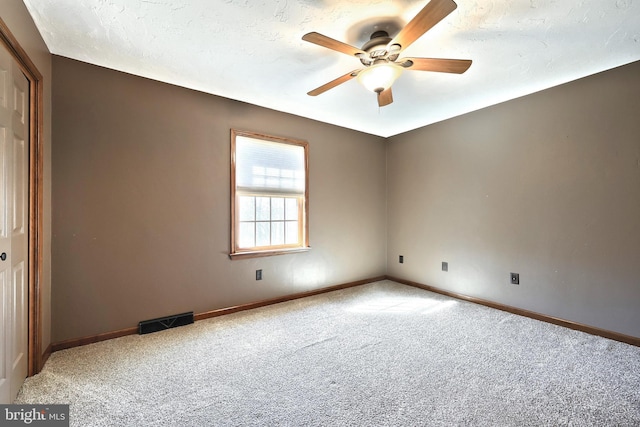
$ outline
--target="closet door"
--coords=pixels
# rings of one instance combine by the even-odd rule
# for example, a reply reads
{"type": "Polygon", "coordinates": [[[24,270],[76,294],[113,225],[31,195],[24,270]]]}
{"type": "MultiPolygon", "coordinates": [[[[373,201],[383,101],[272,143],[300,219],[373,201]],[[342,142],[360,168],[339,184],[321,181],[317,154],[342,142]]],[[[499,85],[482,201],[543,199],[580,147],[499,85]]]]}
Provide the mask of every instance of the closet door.
{"type": "Polygon", "coordinates": [[[15,398],[27,374],[28,352],[28,221],[28,188],[29,88],[28,81],[9,52],[4,47],[0,47],[0,403],[11,403],[15,398]]]}

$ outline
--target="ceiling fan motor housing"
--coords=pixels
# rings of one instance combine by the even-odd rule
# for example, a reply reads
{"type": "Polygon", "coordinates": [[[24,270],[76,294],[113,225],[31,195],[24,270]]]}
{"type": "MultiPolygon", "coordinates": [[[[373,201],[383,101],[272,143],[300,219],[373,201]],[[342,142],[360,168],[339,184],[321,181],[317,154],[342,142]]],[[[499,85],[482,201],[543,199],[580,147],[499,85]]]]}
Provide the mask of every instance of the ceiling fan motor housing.
{"type": "Polygon", "coordinates": [[[397,59],[400,46],[397,45],[389,46],[389,44],[392,40],[387,32],[382,30],[373,32],[369,40],[365,43],[362,48],[363,51],[367,52],[367,56],[359,55],[359,58],[362,64],[366,66],[370,66],[380,61],[391,62],[397,59]],[[393,48],[397,46],[397,50],[393,48]]]}

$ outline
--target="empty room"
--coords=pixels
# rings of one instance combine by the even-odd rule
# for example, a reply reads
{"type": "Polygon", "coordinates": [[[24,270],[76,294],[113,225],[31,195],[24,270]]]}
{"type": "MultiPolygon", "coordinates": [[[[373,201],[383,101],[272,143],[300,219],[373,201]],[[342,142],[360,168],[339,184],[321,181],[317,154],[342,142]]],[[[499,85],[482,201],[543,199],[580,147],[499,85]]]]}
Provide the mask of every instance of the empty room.
{"type": "Polygon", "coordinates": [[[2,425],[145,426],[261,426],[640,425],[640,1],[469,1],[465,0],[212,2],[203,0],[1,0],[0,5],[0,141],[2,149],[0,231],[0,346],[0,417],[2,425]]]}

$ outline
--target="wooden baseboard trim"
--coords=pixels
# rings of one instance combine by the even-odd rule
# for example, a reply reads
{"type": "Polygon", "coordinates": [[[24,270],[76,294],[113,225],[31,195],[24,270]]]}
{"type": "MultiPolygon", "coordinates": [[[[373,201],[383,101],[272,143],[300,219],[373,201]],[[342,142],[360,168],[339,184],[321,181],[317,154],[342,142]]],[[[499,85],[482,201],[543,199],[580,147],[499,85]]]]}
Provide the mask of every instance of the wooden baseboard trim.
{"type": "MultiPolygon", "coordinates": [[[[197,321],[261,307],[321,294],[362,285],[386,279],[386,275],[337,285],[314,290],[266,300],[231,307],[214,310],[194,315],[194,320],[197,321]]],[[[138,326],[96,335],[62,341],[51,344],[48,348],[49,353],[46,358],[53,352],[121,337],[138,333],[138,326]]]]}
{"type": "Polygon", "coordinates": [[[54,343],[52,345],[52,352],[54,352],[71,348],[108,340],[138,333],[138,326],[124,329],[81,338],[65,340],[65,341],[54,343]]]}
{"type": "Polygon", "coordinates": [[[640,347],[640,338],[619,333],[587,325],[519,308],[502,304],[487,300],[453,292],[411,281],[391,276],[386,276],[387,279],[400,283],[458,299],[467,301],[514,314],[546,322],[617,341],[640,347]]]}
{"type": "Polygon", "coordinates": [[[233,313],[262,307],[307,297],[358,286],[386,279],[386,275],[372,278],[361,280],[314,290],[266,300],[231,307],[214,310],[198,314],[193,317],[195,321],[201,320],[233,313]]]}
{"type": "Polygon", "coordinates": [[[52,344],[49,344],[42,355],[40,359],[40,364],[38,368],[38,372],[40,372],[44,366],[44,365],[50,356],[52,352],[52,344]]]}

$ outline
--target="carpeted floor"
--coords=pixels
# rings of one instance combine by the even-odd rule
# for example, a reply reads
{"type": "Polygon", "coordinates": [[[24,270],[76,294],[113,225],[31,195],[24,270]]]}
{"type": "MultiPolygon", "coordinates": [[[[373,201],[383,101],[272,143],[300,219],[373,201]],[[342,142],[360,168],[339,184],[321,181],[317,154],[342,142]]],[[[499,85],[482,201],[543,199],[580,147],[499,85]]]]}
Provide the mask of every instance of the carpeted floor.
{"type": "Polygon", "coordinates": [[[15,403],[71,403],[71,426],[534,426],[640,426],[640,348],[552,325],[388,281],[384,281],[199,322],[188,326],[142,336],[130,336],[54,353],[41,373],[26,380],[15,403]]]}

